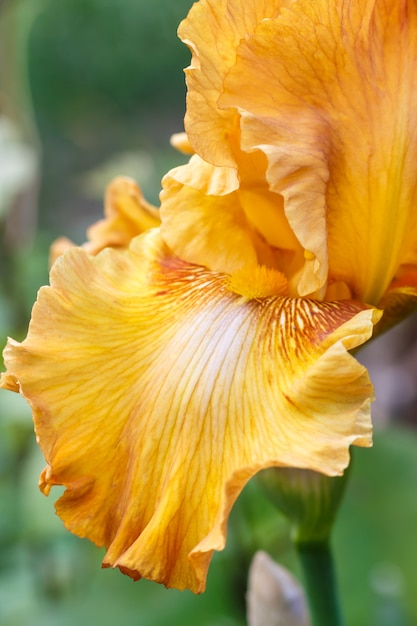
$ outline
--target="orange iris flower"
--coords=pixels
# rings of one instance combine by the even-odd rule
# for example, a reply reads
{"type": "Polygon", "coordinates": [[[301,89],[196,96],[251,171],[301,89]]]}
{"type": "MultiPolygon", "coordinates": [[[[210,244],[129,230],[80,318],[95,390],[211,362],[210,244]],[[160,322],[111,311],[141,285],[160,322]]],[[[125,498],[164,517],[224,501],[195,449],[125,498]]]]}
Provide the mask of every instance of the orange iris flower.
{"type": "Polygon", "coordinates": [[[180,27],[180,36],[193,52],[188,74],[186,137],[176,138],[179,145],[195,152],[187,164],[168,173],[163,182],[160,217],[129,180],[120,179],[113,184],[107,205],[107,220],[92,232],[86,249],[72,247],[53,264],[49,286],[40,290],[27,337],[21,344],[10,339],[5,351],[6,371],[0,385],[22,394],[32,406],[37,436],[47,462],[39,484],[45,494],[56,484],[67,488],[55,507],[69,530],[107,548],[103,565],[117,567],[134,578],[146,577],[173,587],[203,592],[212,552],[224,548],[228,514],[241,489],[257,471],[274,466],[307,468],[331,475],[341,474],[349,461],[349,445],[371,445],[370,404],[373,392],[366,369],[348,352],[369,340],[383,308],[388,325],[416,307],[417,264],[416,153],[417,3],[413,0],[313,0],[199,0],[180,27]]]}

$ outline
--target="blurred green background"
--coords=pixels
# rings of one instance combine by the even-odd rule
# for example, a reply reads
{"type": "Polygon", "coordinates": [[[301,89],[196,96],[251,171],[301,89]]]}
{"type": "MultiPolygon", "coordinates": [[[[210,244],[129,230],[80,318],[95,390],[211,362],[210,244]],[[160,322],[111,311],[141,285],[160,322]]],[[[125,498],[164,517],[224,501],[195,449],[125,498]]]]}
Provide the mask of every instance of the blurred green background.
{"type": "MultiPolygon", "coordinates": [[[[182,68],[188,64],[189,52],[176,38],[176,28],[191,6],[191,0],[2,0],[0,6],[0,338],[3,346],[7,335],[23,339],[37,289],[47,281],[49,244],[62,233],[79,244],[84,241],[86,227],[101,216],[104,188],[114,175],[125,174],[136,178],[149,201],[157,203],[161,175],[185,159],[168,145],[170,135],[183,129],[185,88],[182,68]]],[[[148,581],[133,582],[116,571],[99,569],[103,552],[66,532],[53,510],[54,494],[47,500],[36,488],[43,462],[34,439],[29,408],[15,393],[0,393],[0,622],[1,626],[68,626],[84,624],[152,626],[192,624],[198,626],[244,626],[247,565],[256,549],[265,549],[300,576],[285,521],[271,508],[254,481],[247,486],[231,515],[227,550],[214,556],[206,593],[200,596],[165,589],[148,581]]],[[[351,482],[335,529],[334,542],[344,610],[350,626],[412,626],[417,623],[417,524],[416,351],[413,319],[365,350],[361,357],[371,371],[378,399],[374,411],[377,432],[373,450],[356,450],[351,482]]]]}

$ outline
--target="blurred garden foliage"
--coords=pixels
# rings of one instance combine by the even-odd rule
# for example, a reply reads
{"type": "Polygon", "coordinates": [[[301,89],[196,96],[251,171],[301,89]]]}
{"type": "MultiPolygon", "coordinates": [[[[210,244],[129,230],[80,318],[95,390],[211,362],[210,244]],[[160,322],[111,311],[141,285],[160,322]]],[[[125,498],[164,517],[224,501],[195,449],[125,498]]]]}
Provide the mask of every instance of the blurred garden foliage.
{"type": "Polygon", "coordinates": [[[84,227],[88,218],[73,198],[74,185],[84,193],[84,202],[103,192],[103,185],[117,168],[118,160],[133,174],[137,176],[150,200],[157,203],[161,175],[179,159],[167,141],[172,133],[182,130],[185,105],[185,85],[183,69],[189,62],[189,53],[176,36],[176,27],[191,5],[190,0],[159,0],[153,3],[130,0],[65,0],[58,3],[43,0],[44,9],[34,21],[28,41],[29,72],[35,118],[44,145],[44,183],[41,198],[46,206],[40,224],[52,224],[57,232],[62,225],[53,212],[76,211],[84,227]],[[88,175],[101,172],[103,177],[88,175]]]}
{"type": "MultiPolygon", "coordinates": [[[[81,244],[86,227],[101,215],[104,187],[117,173],[135,177],[149,200],[157,204],[161,175],[185,158],[169,146],[169,135],[182,130],[186,91],[182,69],[189,63],[189,52],[176,36],[176,28],[192,4],[189,0],[6,0],[0,3],[0,116],[5,123],[0,129],[0,334],[3,345],[7,336],[23,337],[37,288],[47,281],[48,245],[61,233],[81,244]]],[[[76,624],[155,626],[182,624],[201,626],[243,626],[245,619],[244,599],[247,567],[255,550],[263,549],[299,574],[285,523],[273,511],[254,483],[247,487],[231,516],[227,550],[215,556],[204,596],[170,591],[144,580],[136,584],[116,571],[100,570],[102,551],[66,532],[53,512],[53,498],[45,499],[37,489],[37,477],[44,464],[34,440],[30,411],[20,397],[4,391],[0,397],[0,625],[5,626],[72,626],[76,624]]],[[[417,443],[414,431],[387,430],[377,435],[374,449],[356,451],[352,480],[335,532],[335,549],[339,572],[342,600],[349,624],[356,626],[411,626],[417,623],[417,547],[413,534],[417,521],[417,443]]]]}

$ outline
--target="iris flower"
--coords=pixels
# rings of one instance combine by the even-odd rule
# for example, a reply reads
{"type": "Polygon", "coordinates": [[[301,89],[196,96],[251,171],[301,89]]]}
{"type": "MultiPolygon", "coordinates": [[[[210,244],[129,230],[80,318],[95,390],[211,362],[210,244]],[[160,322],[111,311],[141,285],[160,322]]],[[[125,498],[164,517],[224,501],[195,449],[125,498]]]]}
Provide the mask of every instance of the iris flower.
{"type": "Polygon", "coordinates": [[[203,592],[212,552],[224,548],[228,515],[241,490],[255,473],[272,466],[305,468],[339,476],[349,463],[349,446],[371,446],[370,404],[373,392],[368,373],[349,352],[370,339],[375,325],[391,324],[415,308],[417,277],[417,140],[417,3],[413,0],[297,0],[199,0],[180,27],[179,34],[193,53],[188,73],[186,132],[179,143],[194,153],[187,164],[169,172],[163,182],[159,216],[131,182],[121,179],[112,185],[106,221],[92,232],[86,248],[71,247],[53,264],[49,286],[41,288],[25,341],[8,340],[1,386],[23,394],[32,407],[37,437],[47,463],[39,483],[46,495],[55,484],[67,488],[55,506],[67,529],[106,548],[103,565],[115,567],[134,578],[146,577],[172,587],[203,592]]]}

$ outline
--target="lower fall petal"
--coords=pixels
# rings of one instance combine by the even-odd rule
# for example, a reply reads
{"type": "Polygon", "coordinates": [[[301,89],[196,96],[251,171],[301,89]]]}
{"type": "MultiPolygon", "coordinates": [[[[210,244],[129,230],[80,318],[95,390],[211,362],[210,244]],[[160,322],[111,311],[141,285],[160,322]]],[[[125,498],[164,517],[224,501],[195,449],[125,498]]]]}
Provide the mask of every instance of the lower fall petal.
{"type": "Polygon", "coordinates": [[[157,229],[136,238],[128,250],[107,249],[93,258],[77,247],[70,250],[53,265],[50,287],[41,288],[26,340],[20,344],[10,340],[5,351],[7,370],[0,385],[21,392],[32,406],[38,439],[48,464],[41,478],[41,487],[46,494],[52,485],[64,485],[67,489],[57,503],[57,512],[69,530],[107,548],[103,565],[117,567],[135,578],[146,577],[173,587],[203,592],[212,551],[224,548],[228,513],[241,490],[254,473],[271,465],[308,468],[332,475],[340,474],[349,462],[349,445],[370,445],[371,429],[369,407],[373,393],[366,369],[347,352],[368,340],[379,313],[353,301],[326,303],[279,296],[250,300],[231,291],[227,276],[178,260],[164,244],[157,229]]]}

